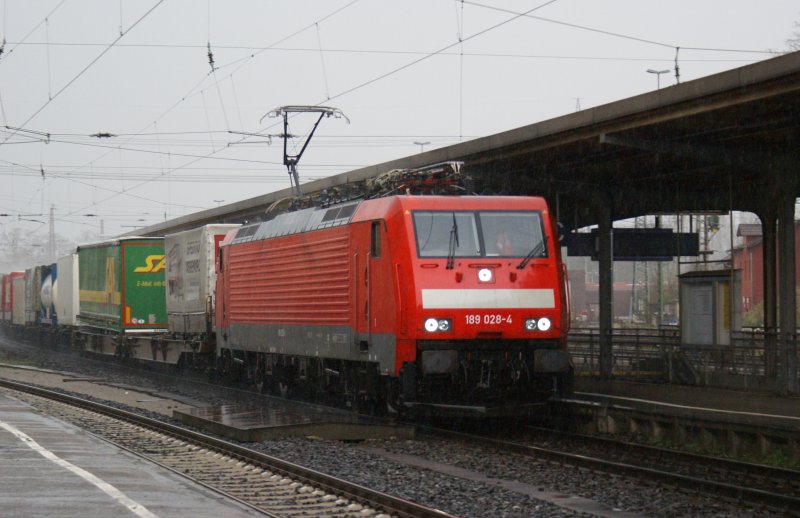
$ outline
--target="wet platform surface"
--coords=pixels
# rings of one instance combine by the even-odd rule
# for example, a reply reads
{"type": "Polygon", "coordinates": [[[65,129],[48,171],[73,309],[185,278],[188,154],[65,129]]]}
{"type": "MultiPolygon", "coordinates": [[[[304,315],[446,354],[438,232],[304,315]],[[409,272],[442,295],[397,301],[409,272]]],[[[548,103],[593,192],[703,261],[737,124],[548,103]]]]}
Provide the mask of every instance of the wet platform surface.
{"type": "Polygon", "coordinates": [[[637,408],[650,412],[655,411],[685,415],[701,416],[711,414],[725,416],[729,421],[794,430],[800,430],[800,398],[795,396],[782,396],[763,392],[736,390],[709,387],[654,383],[648,383],[619,380],[606,380],[587,378],[576,378],[576,398],[593,400],[597,402],[637,408]]]}
{"type": "Polygon", "coordinates": [[[348,412],[274,398],[269,398],[258,404],[224,405],[175,411],[173,416],[184,423],[244,442],[255,442],[284,437],[306,437],[311,436],[335,440],[347,440],[386,439],[390,438],[413,439],[415,432],[414,427],[406,425],[393,425],[367,417],[348,412]]]}
{"type": "Polygon", "coordinates": [[[182,517],[250,517],[260,515],[243,506],[168,470],[97,438],[72,425],[34,410],[26,404],[0,391],[0,512],[4,518],[57,516],[63,518],[97,516],[182,517]]]}

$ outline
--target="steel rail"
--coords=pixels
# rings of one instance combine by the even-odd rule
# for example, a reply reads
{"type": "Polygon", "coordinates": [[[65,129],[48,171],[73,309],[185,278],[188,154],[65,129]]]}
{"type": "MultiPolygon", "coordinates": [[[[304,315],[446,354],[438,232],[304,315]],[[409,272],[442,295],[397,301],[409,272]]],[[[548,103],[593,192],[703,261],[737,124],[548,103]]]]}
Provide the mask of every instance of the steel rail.
{"type": "Polygon", "coordinates": [[[660,458],[668,459],[672,462],[679,461],[686,464],[707,466],[717,472],[736,473],[743,473],[764,479],[792,481],[796,491],[800,491],[800,471],[787,468],[779,467],[693,453],[685,451],[617,440],[612,438],[573,433],[532,426],[527,427],[536,433],[561,436],[573,440],[602,445],[625,448],[630,456],[635,453],[660,458]]]}
{"type": "Polygon", "coordinates": [[[418,432],[476,443],[506,451],[547,460],[562,465],[566,464],[602,472],[620,474],[637,478],[643,478],[698,492],[762,506],[795,515],[800,515],[800,498],[787,495],[720,482],[624,463],[606,460],[599,458],[529,445],[478,435],[431,427],[420,427],[418,432]]]}
{"type": "Polygon", "coordinates": [[[53,400],[148,428],[184,441],[193,443],[268,469],[317,487],[331,493],[339,494],[346,498],[399,517],[446,518],[451,516],[445,512],[381,492],[286,461],[210,436],[103,404],[50,390],[0,378],[0,386],[53,400]]]}

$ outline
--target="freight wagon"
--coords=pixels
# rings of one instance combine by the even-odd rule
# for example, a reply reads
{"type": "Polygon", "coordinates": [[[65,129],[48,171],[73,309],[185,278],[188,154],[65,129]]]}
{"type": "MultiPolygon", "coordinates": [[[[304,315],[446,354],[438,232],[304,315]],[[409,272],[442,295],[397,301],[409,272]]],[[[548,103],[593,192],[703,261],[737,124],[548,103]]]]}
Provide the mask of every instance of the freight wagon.
{"type": "Polygon", "coordinates": [[[216,224],[167,235],[165,239],[167,285],[166,293],[167,311],[170,334],[190,336],[202,335],[209,336],[213,333],[215,325],[214,318],[216,278],[216,259],[218,255],[220,243],[228,231],[239,228],[239,224],[216,224]]]}
{"type": "Polygon", "coordinates": [[[129,237],[93,244],[78,246],[77,251],[79,258],[79,303],[77,345],[87,351],[126,358],[151,358],[154,353],[150,340],[151,336],[167,332],[167,322],[165,292],[165,263],[163,238],[151,238],[129,237]]]}
{"type": "Polygon", "coordinates": [[[153,338],[152,354],[149,360],[170,364],[176,364],[187,368],[204,369],[212,365],[215,357],[215,309],[216,265],[220,244],[228,231],[238,228],[239,224],[213,224],[165,236],[165,247],[166,287],[165,291],[168,326],[168,333],[153,338]]]}
{"type": "Polygon", "coordinates": [[[21,271],[17,271],[6,274],[3,274],[0,283],[0,291],[2,292],[2,296],[0,299],[0,318],[4,326],[6,325],[10,325],[12,318],[12,312],[14,296],[13,287],[13,281],[18,278],[23,277],[25,272],[21,271]]]}

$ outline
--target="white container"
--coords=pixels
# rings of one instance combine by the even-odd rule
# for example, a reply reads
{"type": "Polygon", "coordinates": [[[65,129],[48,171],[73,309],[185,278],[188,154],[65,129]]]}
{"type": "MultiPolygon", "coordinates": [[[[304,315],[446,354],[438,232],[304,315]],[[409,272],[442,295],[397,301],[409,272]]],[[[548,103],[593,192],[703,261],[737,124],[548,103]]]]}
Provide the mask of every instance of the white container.
{"type": "Polygon", "coordinates": [[[26,321],[25,319],[26,311],[26,280],[24,275],[13,279],[13,295],[12,318],[12,323],[16,325],[24,325],[26,321]]]}
{"type": "Polygon", "coordinates": [[[184,333],[199,334],[213,331],[214,321],[214,297],[216,281],[215,264],[219,249],[219,243],[228,231],[240,227],[235,224],[213,224],[165,236],[166,272],[167,287],[166,296],[169,330],[174,333],[184,333]]]}
{"type": "Polygon", "coordinates": [[[40,305],[40,321],[43,323],[54,324],[53,317],[55,314],[55,297],[57,290],[57,279],[53,270],[52,270],[41,278],[40,295],[39,294],[40,305]]]}
{"type": "Polygon", "coordinates": [[[59,325],[75,326],[77,323],[77,315],[79,311],[79,265],[78,254],[71,254],[58,259],[57,264],[58,277],[57,288],[55,295],[56,303],[56,309],[59,325]]]}
{"type": "Polygon", "coordinates": [[[38,315],[38,323],[48,326],[54,326],[57,324],[56,313],[56,299],[58,287],[58,275],[57,266],[54,262],[50,264],[37,267],[40,282],[39,291],[39,299],[40,305],[38,315]]]}

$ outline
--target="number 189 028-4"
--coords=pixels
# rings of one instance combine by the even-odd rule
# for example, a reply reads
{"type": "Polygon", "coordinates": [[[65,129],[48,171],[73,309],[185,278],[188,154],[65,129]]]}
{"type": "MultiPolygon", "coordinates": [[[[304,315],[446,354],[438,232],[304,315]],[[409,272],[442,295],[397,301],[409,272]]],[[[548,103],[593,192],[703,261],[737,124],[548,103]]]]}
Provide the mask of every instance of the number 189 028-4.
{"type": "Polygon", "coordinates": [[[491,325],[508,324],[512,323],[512,317],[510,314],[506,315],[498,314],[467,314],[465,317],[465,321],[467,325],[477,325],[481,324],[486,325],[491,325]]]}

